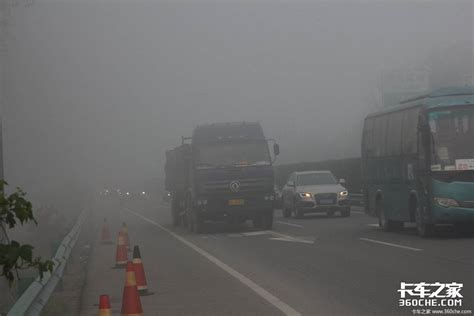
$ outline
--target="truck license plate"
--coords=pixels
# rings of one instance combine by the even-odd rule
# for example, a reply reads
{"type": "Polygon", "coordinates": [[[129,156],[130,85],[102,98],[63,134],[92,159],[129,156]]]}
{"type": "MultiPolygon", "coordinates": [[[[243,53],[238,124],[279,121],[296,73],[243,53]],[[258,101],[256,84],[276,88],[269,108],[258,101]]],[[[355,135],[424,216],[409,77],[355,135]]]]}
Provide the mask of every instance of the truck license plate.
{"type": "Polygon", "coordinates": [[[245,200],[241,199],[233,199],[228,201],[229,206],[245,205],[243,204],[245,204],[245,200]]]}

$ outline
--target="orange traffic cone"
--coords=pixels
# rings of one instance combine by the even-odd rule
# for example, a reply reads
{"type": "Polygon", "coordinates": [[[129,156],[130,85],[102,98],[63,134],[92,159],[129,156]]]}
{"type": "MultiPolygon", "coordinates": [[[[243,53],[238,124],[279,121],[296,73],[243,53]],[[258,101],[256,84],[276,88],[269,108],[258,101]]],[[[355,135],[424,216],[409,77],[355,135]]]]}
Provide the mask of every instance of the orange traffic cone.
{"type": "Polygon", "coordinates": [[[123,290],[123,294],[121,314],[123,316],[143,316],[143,311],[140,298],[138,291],[137,286],[135,275],[134,266],[132,262],[127,262],[126,273],[126,282],[123,290]]]}
{"type": "Polygon", "coordinates": [[[134,267],[137,286],[140,295],[147,295],[148,293],[148,288],[143,265],[139,248],[138,246],[134,246],[133,253],[133,263],[134,267]]]}
{"type": "Polygon", "coordinates": [[[109,297],[108,295],[101,295],[99,301],[99,311],[98,316],[110,316],[112,315],[111,311],[111,307],[109,297]]]}
{"type": "Polygon", "coordinates": [[[112,244],[111,237],[109,228],[106,217],[104,220],[102,228],[101,239],[101,243],[106,244],[112,244]]]}
{"type": "Polygon", "coordinates": [[[122,268],[126,265],[128,260],[128,256],[123,234],[124,233],[120,232],[118,234],[118,241],[116,253],[116,268],[122,268]]]}
{"type": "Polygon", "coordinates": [[[129,239],[127,223],[126,225],[125,221],[122,225],[122,230],[121,230],[123,234],[126,247],[128,251],[131,251],[130,247],[130,243],[129,239]]]}

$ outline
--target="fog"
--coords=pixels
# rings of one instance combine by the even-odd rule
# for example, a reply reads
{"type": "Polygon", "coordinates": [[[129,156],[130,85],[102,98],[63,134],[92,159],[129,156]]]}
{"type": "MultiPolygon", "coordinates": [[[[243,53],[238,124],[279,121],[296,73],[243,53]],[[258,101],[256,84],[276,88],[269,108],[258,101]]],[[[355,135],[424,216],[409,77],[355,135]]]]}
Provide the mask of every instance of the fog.
{"type": "Polygon", "coordinates": [[[162,176],[165,150],[179,144],[181,136],[190,135],[195,124],[222,121],[261,121],[267,137],[278,140],[282,152],[277,163],[319,160],[359,156],[362,120],[366,114],[381,106],[380,79],[383,70],[429,66],[436,76],[435,84],[459,84],[459,75],[449,75],[451,68],[473,74],[473,1],[347,1],[253,1],[55,1],[35,0],[32,5],[13,7],[9,29],[6,80],[6,99],[3,105],[5,176],[12,184],[21,186],[34,195],[79,180],[90,185],[138,185],[150,179],[162,176]]]}

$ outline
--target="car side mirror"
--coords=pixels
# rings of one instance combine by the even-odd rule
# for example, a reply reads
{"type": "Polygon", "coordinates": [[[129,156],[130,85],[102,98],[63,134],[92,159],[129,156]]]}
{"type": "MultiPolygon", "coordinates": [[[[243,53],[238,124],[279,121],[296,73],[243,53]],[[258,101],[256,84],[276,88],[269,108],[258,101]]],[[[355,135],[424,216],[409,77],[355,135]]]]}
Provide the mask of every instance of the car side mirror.
{"type": "Polygon", "coordinates": [[[280,154],[280,149],[279,144],[275,143],[273,146],[274,155],[277,156],[280,154]]]}
{"type": "Polygon", "coordinates": [[[345,184],[346,183],[345,179],[340,179],[339,182],[341,184],[345,184]]]}
{"type": "Polygon", "coordinates": [[[287,186],[291,187],[295,187],[295,183],[292,181],[288,181],[287,184],[287,186]]]}

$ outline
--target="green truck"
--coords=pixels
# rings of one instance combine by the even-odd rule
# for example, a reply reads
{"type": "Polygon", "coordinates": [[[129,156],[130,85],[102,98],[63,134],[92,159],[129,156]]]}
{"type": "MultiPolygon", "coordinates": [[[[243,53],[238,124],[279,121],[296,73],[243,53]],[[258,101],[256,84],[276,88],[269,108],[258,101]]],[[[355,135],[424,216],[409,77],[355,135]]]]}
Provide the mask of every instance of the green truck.
{"type": "MultiPolygon", "coordinates": [[[[218,123],[197,126],[194,130],[192,137],[182,138],[182,145],[166,152],[166,161],[165,170],[166,174],[165,183],[166,190],[171,191],[171,213],[174,225],[185,225],[191,232],[199,233],[204,231],[206,221],[223,221],[231,223],[242,223],[248,220],[252,220],[255,227],[266,230],[272,228],[273,222],[273,207],[275,202],[274,185],[273,159],[269,149],[269,140],[265,138],[262,128],[259,123],[242,122],[218,123]]],[[[273,140],[273,158],[279,154],[279,146],[273,140]]]]}

